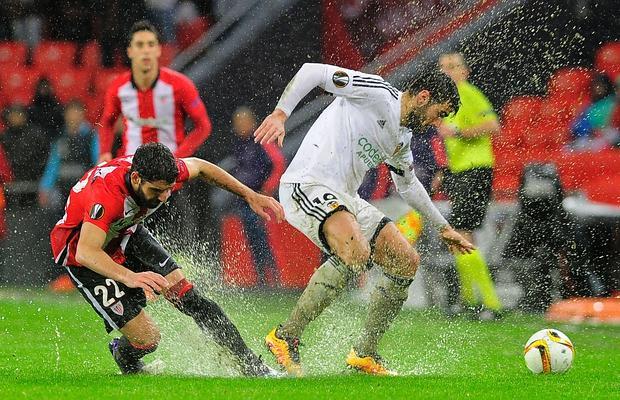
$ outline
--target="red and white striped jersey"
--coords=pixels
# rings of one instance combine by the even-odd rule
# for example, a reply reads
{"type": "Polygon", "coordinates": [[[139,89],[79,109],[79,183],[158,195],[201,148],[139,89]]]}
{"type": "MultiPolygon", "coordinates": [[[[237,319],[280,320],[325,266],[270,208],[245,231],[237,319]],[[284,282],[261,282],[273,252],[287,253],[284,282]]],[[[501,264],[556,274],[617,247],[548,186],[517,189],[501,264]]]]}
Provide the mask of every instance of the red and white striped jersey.
{"type": "MultiPolygon", "coordinates": [[[[51,247],[55,262],[60,265],[69,266],[80,266],[75,258],[81,227],[84,222],[92,223],[106,232],[104,251],[116,262],[120,264],[125,262],[124,249],[131,235],[136,231],[137,225],[159,208],[149,208],[138,205],[133,195],[133,190],[129,178],[129,173],[132,163],[132,156],[112,160],[107,163],[97,166],[86,172],[82,179],[73,186],[67,201],[63,218],[57,222],[50,234],[51,247]]],[[[186,165],[182,160],[178,158],[177,163],[179,174],[172,190],[179,190],[181,185],[189,179],[189,172],[186,165]]]]}
{"type": "Polygon", "coordinates": [[[105,95],[100,131],[100,153],[111,152],[114,135],[113,129],[118,117],[122,114],[124,124],[121,148],[117,156],[132,155],[141,144],[152,142],[159,142],[167,146],[178,158],[190,157],[207,138],[211,131],[211,124],[204,105],[193,82],[181,73],[162,67],[159,71],[158,77],[150,88],[144,91],[139,90],[134,81],[131,71],[127,71],[113,80],[105,95]],[[186,136],[184,127],[186,115],[194,121],[194,130],[186,136]]]}

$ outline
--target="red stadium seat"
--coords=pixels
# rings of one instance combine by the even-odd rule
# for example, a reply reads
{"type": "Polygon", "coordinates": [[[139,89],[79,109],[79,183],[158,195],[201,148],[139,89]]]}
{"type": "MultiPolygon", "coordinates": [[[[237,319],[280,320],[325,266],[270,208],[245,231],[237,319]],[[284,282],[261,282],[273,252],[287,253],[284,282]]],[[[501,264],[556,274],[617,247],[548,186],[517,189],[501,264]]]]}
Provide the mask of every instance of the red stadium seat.
{"type": "MultiPolygon", "coordinates": [[[[280,276],[279,286],[287,288],[304,288],[309,280],[316,267],[320,264],[321,252],[308,238],[287,223],[276,223],[272,221],[266,224],[268,237],[274,260],[280,276]]],[[[235,216],[227,216],[222,219],[221,230],[221,247],[220,255],[223,268],[222,273],[223,281],[230,285],[242,287],[253,287],[257,282],[257,274],[241,221],[235,216]]]]}
{"type": "Polygon", "coordinates": [[[100,121],[103,109],[103,98],[99,96],[91,96],[85,99],[86,115],[87,120],[97,128],[96,124],[100,121]]]}
{"type": "Polygon", "coordinates": [[[177,53],[177,49],[174,45],[168,44],[162,44],[161,47],[161,56],[159,61],[159,65],[165,67],[169,67],[177,53]]]}
{"type": "Polygon", "coordinates": [[[314,271],[321,263],[322,254],[318,247],[303,234],[286,222],[278,223],[272,220],[266,223],[270,246],[280,275],[280,286],[286,288],[294,288],[301,289],[305,288],[314,271]]]}
{"type": "Polygon", "coordinates": [[[41,75],[38,69],[20,68],[18,69],[11,69],[0,72],[0,96],[2,99],[3,104],[20,103],[25,105],[29,104],[34,96],[34,89],[41,75]]]}
{"type": "Polygon", "coordinates": [[[33,60],[33,65],[45,73],[56,70],[63,67],[71,66],[75,63],[76,44],[72,42],[52,41],[45,41],[40,43],[34,51],[33,60]]]}
{"type": "Polygon", "coordinates": [[[222,276],[224,283],[234,286],[243,287],[251,287],[257,284],[257,276],[252,256],[244,232],[242,223],[239,218],[232,216],[228,216],[222,219],[221,232],[221,247],[220,251],[222,266],[222,276]]]}
{"type": "Polygon", "coordinates": [[[72,68],[50,74],[49,77],[52,85],[61,103],[65,103],[74,98],[85,100],[88,96],[88,92],[90,84],[90,72],[85,69],[76,69],[72,68]]]}
{"type": "Polygon", "coordinates": [[[176,32],[177,44],[180,50],[186,49],[190,46],[196,41],[208,30],[210,25],[208,20],[204,17],[200,17],[193,20],[193,21],[181,23],[177,25],[176,32]]]}
{"type": "Polygon", "coordinates": [[[27,47],[24,43],[18,42],[0,42],[0,65],[9,65],[15,67],[23,66],[25,64],[27,55],[27,47]]]}
{"type": "Polygon", "coordinates": [[[595,56],[595,68],[599,71],[606,74],[614,82],[620,75],[620,42],[608,42],[599,48],[595,56]]]}
{"type": "Polygon", "coordinates": [[[526,149],[534,148],[538,151],[542,150],[553,151],[557,150],[562,146],[567,143],[570,137],[570,125],[584,105],[575,103],[565,97],[556,97],[554,98],[548,98],[542,103],[540,111],[540,117],[537,123],[533,124],[529,132],[524,137],[524,145],[526,149]]]}
{"type": "Polygon", "coordinates": [[[101,68],[101,52],[99,44],[95,41],[89,41],[84,47],[82,51],[81,60],[81,65],[86,68],[90,68],[97,69],[101,68]]]}
{"type": "Polygon", "coordinates": [[[587,183],[584,188],[588,198],[592,201],[620,207],[620,174],[618,175],[608,175],[600,176],[587,183]]]}
{"type": "Polygon", "coordinates": [[[583,68],[577,67],[575,68],[563,68],[553,73],[548,82],[548,91],[549,97],[571,97],[577,100],[585,96],[589,96],[590,84],[592,80],[592,73],[590,70],[583,68]]]}
{"type": "Polygon", "coordinates": [[[124,69],[104,69],[97,72],[93,78],[93,86],[94,96],[100,96],[102,97],[110,84],[119,74],[125,71],[124,69]]]}
{"type": "Polygon", "coordinates": [[[494,142],[494,144],[500,152],[504,150],[522,148],[524,145],[524,137],[539,120],[540,116],[540,110],[544,102],[543,98],[535,96],[523,96],[511,99],[502,109],[502,121],[501,134],[494,142]]]}

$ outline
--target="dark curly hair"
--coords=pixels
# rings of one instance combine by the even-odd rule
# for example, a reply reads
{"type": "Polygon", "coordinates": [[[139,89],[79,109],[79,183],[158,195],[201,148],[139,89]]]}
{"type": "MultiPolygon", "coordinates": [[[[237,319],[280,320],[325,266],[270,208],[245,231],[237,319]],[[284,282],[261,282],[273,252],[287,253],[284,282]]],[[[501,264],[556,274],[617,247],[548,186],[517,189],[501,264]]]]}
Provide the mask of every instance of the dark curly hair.
{"type": "Polygon", "coordinates": [[[430,91],[430,103],[435,104],[439,103],[450,102],[454,109],[454,112],[458,111],[460,104],[460,99],[456,85],[449,76],[445,74],[433,65],[433,67],[427,67],[423,69],[410,78],[404,86],[404,89],[415,95],[424,90],[430,91]]]}
{"type": "Polygon", "coordinates": [[[152,23],[146,20],[142,20],[137,22],[133,24],[129,32],[127,39],[127,44],[130,45],[133,38],[133,35],[137,32],[143,31],[147,31],[152,32],[155,36],[158,42],[161,43],[161,39],[159,33],[155,27],[152,23]]]}
{"type": "Polygon", "coordinates": [[[133,157],[131,172],[137,171],[141,178],[149,182],[153,182],[162,180],[170,184],[174,183],[177,179],[179,172],[176,160],[171,151],[164,145],[160,143],[154,142],[141,145],[136,151],[133,157]]]}

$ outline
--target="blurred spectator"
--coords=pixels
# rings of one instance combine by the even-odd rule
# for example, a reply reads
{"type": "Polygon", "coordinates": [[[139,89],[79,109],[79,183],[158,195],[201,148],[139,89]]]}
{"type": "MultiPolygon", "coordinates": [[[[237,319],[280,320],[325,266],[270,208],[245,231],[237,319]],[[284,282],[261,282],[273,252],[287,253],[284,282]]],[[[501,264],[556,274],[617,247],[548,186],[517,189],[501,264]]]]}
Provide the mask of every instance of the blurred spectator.
{"type": "Polygon", "coordinates": [[[63,126],[63,109],[58,99],[50,82],[47,78],[43,77],[38,82],[35,89],[34,99],[28,111],[30,122],[39,126],[43,131],[47,137],[49,142],[53,141],[59,136],[63,126]]]}
{"type": "Polygon", "coordinates": [[[18,201],[33,202],[36,191],[36,183],[41,178],[49,150],[49,141],[39,126],[35,124],[29,124],[26,108],[21,105],[15,104],[10,106],[4,111],[3,118],[6,128],[0,137],[0,144],[4,147],[13,175],[15,183],[21,183],[19,194],[23,194],[18,201]]]}
{"type": "Polygon", "coordinates": [[[149,17],[160,33],[162,42],[165,43],[175,43],[175,16],[178,0],[146,0],[146,5],[148,9],[149,17]]]}
{"type": "Polygon", "coordinates": [[[50,209],[58,214],[62,212],[71,187],[81,178],[86,170],[96,164],[99,153],[98,137],[92,126],[85,120],[85,105],[76,99],[67,104],[64,115],[64,126],[60,136],[52,145],[43,176],[39,184],[39,203],[42,207],[50,209]]]}
{"type": "Polygon", "coordinates": [[[42,37],[42,32],[43,22],[39,12],[39,8],[36,0],[8,0],[7,3],[10,15],[12,15],[13,40],[25,42],[32,48],[36,47],[42,37]]]}
{"type": "Polygon", "coordinates": [[[175,24],[177,25],[185,23],[190,23],[196,19],[200,18],[200,14],[196,5],[193,1],[189,0],[182,0],[178,5],[176,9],[175,18],[175,24]]]}
{"type": "MultiPolygon", "coordinates": [[[[274,144],[262,145],[254,142],[252,134],[258,126],[255,115],[249,107],[239,107],[234,113],[232,119],[232,126],[236,139],[233,148],[233,155],[237,165],[231,173],[240,181],[252,189],[267,195],[274,195],[279,184],[279,179],[285,168],[284,158],[279,148],[274,144]]],[[[235,197],[230,206],[230,212],[239,216],[242,221],[257,270],[259,286],[269,285],[274,286],[279,278],[271,251],[264,223],[250,208],[244,201],[235,197]]]]}
{"type": "Polygon", "coordinates": [[[620,132],[612,125],[612,115],[620,97],[620,81],[616,82],[615,93],[614,87],[605,75],[597,75],[592,81],[590,90],[591,94],[592,104],[581,113],[572,124],[571,131],[573,135],[573,141],[567,146],[567,150],[580,151],[596,151],[615,146],[620,142],[620,132]]]}

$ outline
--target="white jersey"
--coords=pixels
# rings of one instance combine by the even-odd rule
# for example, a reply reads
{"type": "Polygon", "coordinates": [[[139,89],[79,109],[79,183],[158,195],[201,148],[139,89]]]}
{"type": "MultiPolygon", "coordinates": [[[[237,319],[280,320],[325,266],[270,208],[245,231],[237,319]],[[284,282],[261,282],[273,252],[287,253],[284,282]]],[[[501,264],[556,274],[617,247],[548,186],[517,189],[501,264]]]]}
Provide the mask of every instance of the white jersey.
{"type": "Polygon", "coordinates": [[[400,92],[379,76],[363,73],[324,64],[324,76],[319,86],[338,97],[324,110],[309,130],[289,167],[281,178],[281,182],[292,183],[320,183],[337,188],[351,195],[355,195],[367,171],[385,162],[398,169],[409,169],[412,164],[412,159],[409,147],[412,132],[400,126],[400,92]]]}
{"type": "Polygon", "coordinates": [[[303,97],[318,86],[338,97],[321,114],[309,130],[291,163],[281,178],[281,183],[294,184],[318,184],[334,188],[351,196],[356,196],[366,172],[384,162],[388,165],[399,193],[411,206],[417,208],[436,225],[441,226],[448,224],[432,203],[427,193],[413,173],[413,159],[410,148],[411,131],[400,126],[401,102],[402,93],[378,76],[329,65],[307,63],[302,66],[285,90],[277,106],[288,116],[303,97]]]}

